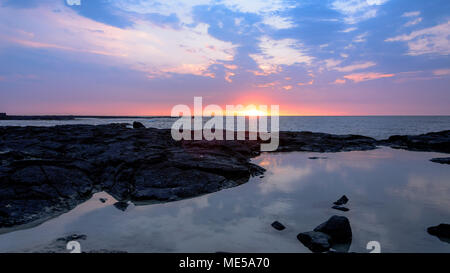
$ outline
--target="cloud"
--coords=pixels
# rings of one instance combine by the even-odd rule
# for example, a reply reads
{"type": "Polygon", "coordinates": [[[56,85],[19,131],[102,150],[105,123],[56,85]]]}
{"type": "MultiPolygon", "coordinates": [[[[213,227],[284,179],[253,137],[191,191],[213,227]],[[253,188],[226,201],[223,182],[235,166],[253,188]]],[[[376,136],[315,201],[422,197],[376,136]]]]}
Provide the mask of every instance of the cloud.
{"type": "Polygon", "coordinates": [[[396,36],[385,40],[387,42],[407,42],[409,50],[406,54],[414,56],[426,54],[431,54],[446,55],[450,54],[450,42],[449,38],[450,34],[450,21],[433,27],[427,28],[420,30],[414,31],[409,34],[396,36]]]}
{"type": "Polygon", "coordinates": [[[223,0],[217,2],[220,3],[232,10],[241,12],[246,13],[257,13],[255,14],[271,13],[283,11],[297,6],[290,1],[280,0],[254,0],[250,1],[234,0],[223,0]]]}
{"type": "MultiPolygon", "coordinates": [[[[59,6],[61,12],[55,13],[45,8],[13,10],[16,18],[26,18],[26,20],[17,20],[14,28],[9,27],[8,20],[13,12],[7,8],[0,9],[0,35],[3,42],[18,44],[25,47],[44,48],[108,56],[113,64],[125,65],[133,69],[145,72],[151,77],[165,75],[172,73],[189,74],[210,77],[214,75],[207,71],[211,65],[225,61],[233,61],[236,46],[229,42],[225,42],[208,35],[208,24],[198,24],[194,27],[183,26],[178,28],[163,27],[144,21],[135,21],[133,27],[123,29],[97,22],[79,15],[69,7],[59,6]],[[22,33],[32,33],[33,35],[26,35],[22,33]]],[[[95,57],[84,57],[89,61],[95,61],[95,57]]]]}
{"type": "Polygon", "coordinates": [[[230,83],[232,82],[232,81],[231,77],[236,75],[234,74],[236,73],[229,71],[228,70],[225,74],[225,80],[230,83]]]}
{"type": "Polygon", "coordinates": [[[81,0],[66,0],[67,5],[71,6],[75,5],[79,5],[77,6],[81,5],[81,0]]]}
{"type": "Polygon", "coordinates": [[[412,26],[417,24],[421,22],[422,20],[422,18],[420,17],[418,18],[417,18],[413,20],[409,21],[403,25],[406,27],[412,26]]]}
{"type": "Polygon", "coordinates": [[[376,63],[368,61],[369,62],[359,63],[355,63],[350,65],[344,66],[339,67],[339,65],[343,62],[340,60],[331,59],[327,59],[323,62],[325,62],[325,67],[329,70],[335,70],[341,72],[351,72],[357,70],[365,69],[376,65],[376,63]]]}
{"type": "Polygon", "coordinates": [[[344,76],[345,79],[351,80],[355,82],[356,83],[372,80],[384,78],[394,77],[396,75],[394,74],[385,74],[369,72],[370,73],[360,73],[352,74],[344,76]]]}
{"type": "Polygon", "coordinates": [[[266,36],[262,36],[259,40],[258,46],[261,52],[257,54],[252,54],[248,55],[258,64],[259,69],[263,71],[262,75],[266,75],[279,72],[282,70],[282,66],[284,65],[288,66],[301,63],[308,64],[312,62],[313,58],[305,54],[303,49],[301,49],[301,45],[298,40],[290,39],[274,40],[266,36]]]}
{"type": "Polygon", "coordinates": [[[272,16],[268,16],[264,17],[263,22],[265,24],[275,29],[287,29],[295,27],[295,25],[292,21],[292,19],[278,16],[276,15],[270,15],[272,16]]]}
{"type": "Polygon", "coordinates": [[[402,17],[415,17],[420,15],[420,11],[412,11],[410,12],[406,12],[402,14],[402,17]]]}
{"type": "Polygon", "coordinates": [[[300,86],[310,85],[314,84],[314,79],[311,79],[309,82],[305,83],[300,83],[302,82],[298,83],[296,84],[300,86]]]}
{"type": "Polygon", "coordinates": [[[274,87],[278,85],[280,83],[277,81],[272,82],[263,84],[255,85],[260,88],[274,87]]]}
{"type": "Polygon", "coordinates": [[[366,33],[363,33],[357,36],[353,39],[353,42],[358,43],[365,42],[366,40],[366,38],[368,34],[368,32],[364,32],[366,33]]]}
{"type": "Polygon", "coordinates": [[[345,84],[346,82],[346,80],[344,79],[337,79],[331,84],[345,84]]]}
{"type": "Polygon", "coordinates": [[[359,63],[346,66],[342,67],[334,67],[333,69],[340,72],[352,72],[352,71],[364,69],[375,66],[377,64],[373,62],[365,62],[363,63],[359,63]]]}
{"type": "Polygon", "coordinates": [[[350,27],[343,30],[339,32],[342,32],[346,33],[351,32],[357,30],[357,28],[355,27],[350,27]]]}
{"type": "Polygon", "coordinates": [[[389,0],[334,0],[331,5],[331,8],[345,15],[344,21],[349,24],[353,24],[372,18],[376,17],[379,6],[387,2],[389,0]]]}
{"type": "Polygon", "coordinates": [[[287,91],[291,90],[293,88],[292,85],[285,85],[287,86],[283,86],[282,88],[287,91]]]}
{"type": "Polygon", "coordinates": [[[439,76],[445,76],[450,75],[450,69],[436,69],[438,70],[434,70],[433,73],[434,75],[439,76]]]}

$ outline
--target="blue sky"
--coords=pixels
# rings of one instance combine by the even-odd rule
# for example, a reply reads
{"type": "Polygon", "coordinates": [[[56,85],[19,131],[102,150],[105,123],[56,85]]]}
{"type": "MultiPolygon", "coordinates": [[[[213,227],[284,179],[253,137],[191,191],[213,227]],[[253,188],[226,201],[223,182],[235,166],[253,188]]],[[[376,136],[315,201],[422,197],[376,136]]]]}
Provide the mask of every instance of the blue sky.
{"type": "Polygon", "coordinates": [[[295,115],[450,114],[450,41],[450,1],[392,0],[266,1],[208,0],[175,1],[111,0],[0,0],[0,112],[19,114],[69,114],[148,115],[170,114],[171,107],[179,103],[192,104],[193,96],[204,96],[205,103],[224,104],[279,104],[281,113],[295,115]]]}

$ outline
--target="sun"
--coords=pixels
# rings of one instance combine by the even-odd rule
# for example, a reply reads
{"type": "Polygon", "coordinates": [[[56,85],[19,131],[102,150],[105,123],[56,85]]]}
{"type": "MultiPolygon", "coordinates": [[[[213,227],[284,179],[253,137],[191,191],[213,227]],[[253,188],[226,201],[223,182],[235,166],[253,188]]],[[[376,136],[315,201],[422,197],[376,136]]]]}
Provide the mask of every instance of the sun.
{"type": "Polygon", "coordinates": [[[259,116],[268,116],[268,114],[267,112],[255,109],[248,109],[250,110],[246,110],[239,112],[239,115],[244,116],[248,116],[252,117],[259,116]]]}

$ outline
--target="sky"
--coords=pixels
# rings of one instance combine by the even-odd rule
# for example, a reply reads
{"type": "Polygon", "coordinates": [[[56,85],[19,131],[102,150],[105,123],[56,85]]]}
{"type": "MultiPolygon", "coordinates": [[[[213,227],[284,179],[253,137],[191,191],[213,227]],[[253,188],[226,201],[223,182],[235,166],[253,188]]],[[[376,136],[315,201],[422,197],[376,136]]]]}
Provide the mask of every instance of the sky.
{"type": "Polygon", "coordinates": [[[172,107],[178,104],[193,105],[194,96],[203,96],[203,104],[279,105],[281,115],[450,115],[450,0],[425,1],[421,0],[298,0],[180,0],[0,0],[0,112],[11,114],[140,115],[170,115],[172,107]]]}

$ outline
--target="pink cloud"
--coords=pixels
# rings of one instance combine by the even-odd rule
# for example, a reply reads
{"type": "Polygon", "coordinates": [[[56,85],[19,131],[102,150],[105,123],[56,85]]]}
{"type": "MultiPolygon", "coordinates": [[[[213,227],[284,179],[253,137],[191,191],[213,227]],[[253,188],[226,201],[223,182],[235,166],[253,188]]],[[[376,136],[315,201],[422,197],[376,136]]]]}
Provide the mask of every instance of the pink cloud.
{"type": "Polygon", "coordinates": [[[394,74],[387,74],[368,72],[370,73],[357,73],[344,76],[345,79],[348,79],[353,81],[356,83],[362,82],[365,81],[378,79],[385,78],[393,77],[396,75],[394,74]]]}
{"type": "Polygon", "coordinates": [[[231,77],[235,75],[235,73],[228,71],[227,71],[225,75],[225,80],[230,83],[232,82],[232,81],[231,77]]]}
{"type": "Polygon", "coordinates": [[[291,90],[292,89],[292,85],[285,85],[287,86],[283,86],[282,88],[287,91],[291,90]]]}
{"type": "Polygon", "coordinates": [[[335,84],[345,84],[346,82],[346,80],[344,79],[337,79],[332,83],[335,84]]]}

